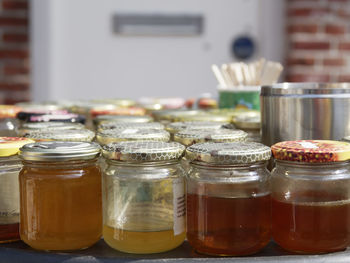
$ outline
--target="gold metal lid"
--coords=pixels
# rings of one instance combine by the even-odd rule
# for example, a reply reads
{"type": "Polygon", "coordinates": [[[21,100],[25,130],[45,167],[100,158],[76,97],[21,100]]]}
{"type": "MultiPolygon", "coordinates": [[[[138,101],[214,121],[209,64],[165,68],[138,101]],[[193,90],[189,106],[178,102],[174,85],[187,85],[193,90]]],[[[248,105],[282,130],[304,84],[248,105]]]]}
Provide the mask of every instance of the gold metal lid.
{"type": "Polygon", "coordinates": [[[228,123],[223,122],[223,123],[218,122],[204,121],[190,121],[186,122],[175,122],[171,123],[166,126],[166,130],[173,134],[174,134],[182,130],[210,130],[219,129],[221,128],[228,123]]]}
{"type": "Polygon", "coordinates": [[[271,156],[271,152],[270,148],[262,144],[253,142],[218,142],[216,143],[203,143],[195,144],[187,148],[186,153],[186,158],[191,161],[195,161],[207,163],[212,164],[245,164],[269,160],[271,156]]]}
{"type": "Polygon", "coordinates": [[[129,99],[115,98],[113,99],[101,99],[91,100],[92,103],[108,104],[112,104],[116,105],[120,107],[129,107],[134,106],[136,105],[136,101],[129,99]]]}
{"type": "Polygon", "coordinates": [[[80,123],[57,122],[34,122],[32,123],[25,123],[20,127],[16,131],[18,136],[23,136],[28,133],[35,131],[40,131],[42,130],[47,131],[64,130],[79,129],[83,129],[86,127],[80,123]]]}
{"type": "Polygon", "coordinates": [[[43,102],[39,103],[31,102],[22,102],[20,103],[16,103],[15,105],[21,108],[25,111],[38,111],[36,110],[45,111],[50,111],[63,110],[64,108],[64,107],[55,103],[49,102],[43,102]]]}
{"type": "Polygon", "coordinates": [[[40,142],[28,144],[22,147],[19,154],[20,158],[27,161],[42,161],[59,162],[71,160],[89,160],[94,159],[98,157],[100,153],[100,148],[98,144],[89,142],[77,142],[55,141],[48,141],[46,142],[40,142]]]}
{"type": "Polygon", "coordinates": [[[32,139],[36,141],[65,141],[86,142],[90,142],[94,139],[95,135],[95,133],[87,129],[72,129],[70,130],[42,130],[36,131],[38,130],[31,131],[25,134],[24,133],[24,137],[32,139]]]}
{"type": "Polygon", "coordinates": [[[141,162],[162,161],[178,159],[182,156],[185,148],[184,146],[178,143],[174,142],[143,141],[135,142],[130,142],[126,142],[114,143],[107,145],[103,146],[102,151],[105,158],[121,161],[132,162],[141,162]]]}
{"type": "Polygon", "coordinates": [[[153,118],[147,115],[140,116],[134,115],[98,115],[94,120],[96,126],[106,123],[132,123],[130,122],[137,123],[144,123],[153,122],[153,118]]]}
{"type": "Polygon", "coordinates": [[[224,115],[220,115],[205,113],[201,113],[203,114],[193,115],[181,116],[177,116],[172,119],[173,122],[179,122],[198,121],[202,121],[221,122],[231,122],[232,117],[230,116],[224,115]]]}
{"type": "Polygon", "coordinates": [[[106,123],[102,123],[102,124],[98,126],[98,131],[100,131],[114,129],[120,130],[125,129],[158,129],[162,130],[164,129],[164,125],[160,123],[156,122],[141,123],[125,122],[108,122],[106,123]]]}
{"type": "Polygon", "coordinates": [[[129,141],[161,141],[166,142],[170,140],[170,135],[167,131],[158,129],[145,129],[131,128],[127,128],[129,129],[117,130],[118,129],[105,130],[98,132],[96,137],[98,142],[103,145],[109,144],[114,142],[129,141]]]}
{"type": "Polygon", "coordinates": [[[241,114],[233,118],[233,122],[237,128],[242,129],[260,129],[261,118],[260,113],[259,111],[250,111],[241,114]]]}
{"type": "Polygon", "coordinates": [[[187,147],[196,143],[211,142],[232,142],[245,141],[248,135],[247,133],[241,130],[223,129],[217,129],[213,130],[207,129],[209,130],[183,130],[179,132],[174,135],[174,141],[179,142],[187,147]]]}
{"type": "Polygon", "coordinates": [[[198,115],[205,114],[205,111],[201,110],[160,110],[152,113],[152,114],[157,121],[168,121],[173,122],[178,121],[175,119],[181,118],[185,116],[194,116],[198,115]]]}
{"type": "Polygon", "coordinates": [[[235,109],[229,108],[224,108],[222,109],[211,109],[207,111],[207,112],[211,114],[222,115],[226,115],[232,117],[232,118],[237,116],[243,113],[252,111],[253,110],[242,108],[233,108],[235,109]]]}
{"type": "Polygon", "coordinates": [[[5,157],[15,155],[18,153],[20,148],[24,145],[29,143],[33,143],[35,141],[26,138],[14,137],[0,137],[0,157],[5,157]]]}

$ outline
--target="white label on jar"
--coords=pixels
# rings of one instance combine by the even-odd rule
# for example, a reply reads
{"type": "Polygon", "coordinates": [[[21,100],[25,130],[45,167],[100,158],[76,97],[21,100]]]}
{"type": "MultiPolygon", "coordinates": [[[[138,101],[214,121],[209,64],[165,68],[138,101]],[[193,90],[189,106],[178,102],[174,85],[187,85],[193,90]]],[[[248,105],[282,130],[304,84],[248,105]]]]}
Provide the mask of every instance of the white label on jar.
{"type": "Polygon", "coordinates": [[[174,225],[173,227],[174,235],[178,235],[183,233],[185,230],[185,223],[186,203],[185,190],[184,183],[184,179],[182,178],[178,178],[173,181],[173,199],[174,215],[173,213],[174,219],[174,225]]]}

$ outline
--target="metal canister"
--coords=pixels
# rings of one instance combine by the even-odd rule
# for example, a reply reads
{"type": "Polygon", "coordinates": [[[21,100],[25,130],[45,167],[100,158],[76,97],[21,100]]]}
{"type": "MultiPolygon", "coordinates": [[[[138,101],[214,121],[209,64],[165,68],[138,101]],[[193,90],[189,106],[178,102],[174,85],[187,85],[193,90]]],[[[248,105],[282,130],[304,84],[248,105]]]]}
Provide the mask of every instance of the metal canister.
{"type": "Polygon", "coordinates": [[[281,83],[276,85],[262,87],[261,92],[262,142],[270,146],[277,142],[294,140],[309,139],[340,140],[350,134],[350,120],[349,116],[350,108],[350,83],[281,83]]]}

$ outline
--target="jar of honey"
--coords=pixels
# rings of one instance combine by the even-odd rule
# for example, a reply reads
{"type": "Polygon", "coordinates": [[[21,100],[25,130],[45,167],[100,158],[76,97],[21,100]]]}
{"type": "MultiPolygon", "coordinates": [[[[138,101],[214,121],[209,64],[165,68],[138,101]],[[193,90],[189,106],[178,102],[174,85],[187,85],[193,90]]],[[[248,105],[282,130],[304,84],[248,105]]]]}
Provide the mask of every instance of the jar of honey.
{"type": "Polygon", "coordinates": [[[277,164],[272,172],[271,182],[272,208],[272,232],[274,240],[282,247],[287,250],[299,253],[325,253],[343,250],[350,245],[350,144],[346,142],[319,140],[283,141],[272,146],[272,151],[277,164]]]}
{"type": "Polygon", "coordinates": [[[17,136],[23,137],[25,134],[33,132],[44,131],[46,132],[51,131],[62,131],[63,134],[65,130],[71,130],[84,129],[84,125],[80,123],[76,123],[58,122],[28,122],[30,123],[25,123],[16,129],[17,136]]]}
{"type": "Polygon", "coordinates": [[[103,154],[107,161],[108,167],[104,170],[103,179],[103,234],[105,242],[114,249],[124,252],[142,254],[158,253],[167,251],[177,247],[184,241],[186,235],[185,224],[185,191],[184,172],[179,163],[179,158],[183,155],[184,148],[181,144],[171,142],[144,141],[140,142],[127,142],[113,143],[103,147],[103,154]]]}
{"type": "Polygon", "coordinates": [[[248,133],[247,141],[257,142],[261,142],[261,135],[260,131],[261,121],[260,112],[251,110],[249,111],[243,112],[233,118],[233,122],[235,126],[239,129],[243,130],[248,133]]]}
{"type": "Polygon", "coordinates": [[[102,232],[102,215],[101,172],[96,163],[100,153],[99,144],[86,142],[73,142],[51,141],[28,144],[20,148],[20,156],[23,162],[23,167],[19,175],[20,191],[20,236],[23,241],[34,249],[43,250],[62,251],[83,249],[91,246],[100,239],[102,232]]]}
{"type": "Polygon", "coordinates": [[[98,126],[102,124],[115,123],[148,123],[153,122],[153,118],[151,116],[145,115],[141,116],[135,115],[98,115],[94,120],[95,127],[96,126],[98,126]]]}
{"type": "Polygon", "coordinates": [[[18,175],[22,165],[20,160],[17,155],[19,148],[26,144],[34,142],[28,139],[13,137],[0,137],[0,167],[1,165],[0,174],[0,243],[15,241],[20,239],[19,232],[19,190],[18,175]]]}
{"type": "Polygon", "coordinates": [[[270,205],[269,172],[266,167],[271,155],[270,148],[261,144],[252,142],[220,142],[216,143],[203,143],[195,144],[187,148],[186,156],[192,167],[188,174],[187,181],[187,239],[190,244],[197,252],[211,255],[230,256],[237,256],[254,254],[266,246],[270,240],[270,205]]]}

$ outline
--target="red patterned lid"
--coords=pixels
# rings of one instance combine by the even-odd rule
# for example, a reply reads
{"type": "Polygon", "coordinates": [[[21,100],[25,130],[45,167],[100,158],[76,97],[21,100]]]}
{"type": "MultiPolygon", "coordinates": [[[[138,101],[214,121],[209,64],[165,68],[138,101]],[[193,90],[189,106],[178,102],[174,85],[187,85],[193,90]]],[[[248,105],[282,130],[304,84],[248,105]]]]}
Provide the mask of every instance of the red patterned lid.
{"type": "Polygon", "coordinates": [[[281,160],[291,161],[298,162],[317,163],[334,162],[345,161],[350,159],[350,143],[338,141],[324,140],[299,140],[297,141],[286,141],[275,144],[271,148],[274,158],[281,160]]]}

